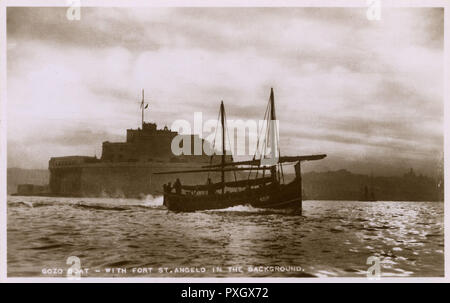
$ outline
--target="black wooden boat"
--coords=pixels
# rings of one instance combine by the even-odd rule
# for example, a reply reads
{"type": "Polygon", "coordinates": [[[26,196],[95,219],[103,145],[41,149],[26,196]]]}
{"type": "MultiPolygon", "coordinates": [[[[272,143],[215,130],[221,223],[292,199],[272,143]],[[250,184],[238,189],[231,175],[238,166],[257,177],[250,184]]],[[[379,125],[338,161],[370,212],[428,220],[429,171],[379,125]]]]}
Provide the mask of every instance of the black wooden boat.
{"type": "Polygon", "coordinates": [[[326,154],[299,156],[280,156],[279,153],[273,88],[271,90],[269,102],[265,117],[267,122],[267,134],[264,144],[264,149],[258,160],[255,154],[252,160],[235,162],[226,162],[225,137],[226,125],[224,105],[222,101],[220,108],[220,115],[222,134],[221,164],[206,165],[202,169],[181,171],[161,172],[155,174],[170,174],[216,172],[221,172],[221,181],[213,184],[209,178],[205,184],[195,185],[181,185],[178,179],[174,184],[174,189],[165,185],[164,190],[164,204],[169,210],[188,212],[202,210],[221,209],[241,205],[249,205],[256,208],[283,209],[291,209],[300,213],[302,209],[302,191],[301,162],[306,161],[325,159],[326,154]],[[287,183],[284,182],[283,164],[295,163],[295,179],[287,183]],[[248,178],[241,180],[225,181],[225,172],[235,172],[237,171],[249,171],[248,178]],[[270,157],[267,157],[266,151],[269,144],[270,148],[270,157]],[[270,175],[266,175],[266,171],[270,171],[270,175]]]}

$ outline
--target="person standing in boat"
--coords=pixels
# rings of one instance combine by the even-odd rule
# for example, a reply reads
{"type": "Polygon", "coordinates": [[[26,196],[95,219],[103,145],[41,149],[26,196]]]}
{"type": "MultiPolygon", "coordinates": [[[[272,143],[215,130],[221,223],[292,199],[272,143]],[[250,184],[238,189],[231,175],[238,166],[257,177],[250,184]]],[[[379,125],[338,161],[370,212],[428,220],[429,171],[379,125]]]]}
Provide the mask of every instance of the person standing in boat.
{"type": "Polygon", "coordinates": [[[272,181],[271,184],[271,190],[274,191],[278,191],[279,189],[279,180],[277,178],[277,173],[275,165],[270,168],[272,181]]]}
{"type": "Polygon", "coordinates": [[[207,181],[208,191],[208,195],[212,195],[215,194],[215,190],[210,177],[209,179],[208,177],[207,181]]]}
{"type": "Polygon", "coordinates": [[[181,188],[182,186],[180,181],[179,178],[177,178],[174,184],[174,186],[176,194],[181,194],[181,188]]]}
{"type": "Polygon", "coordinates": [[[164,192],[169,193],[171,193],[172,189],[172,187],[171,182],[168,182],[168,184],[164,184],[163,188],[164,190],[164,192]]]}

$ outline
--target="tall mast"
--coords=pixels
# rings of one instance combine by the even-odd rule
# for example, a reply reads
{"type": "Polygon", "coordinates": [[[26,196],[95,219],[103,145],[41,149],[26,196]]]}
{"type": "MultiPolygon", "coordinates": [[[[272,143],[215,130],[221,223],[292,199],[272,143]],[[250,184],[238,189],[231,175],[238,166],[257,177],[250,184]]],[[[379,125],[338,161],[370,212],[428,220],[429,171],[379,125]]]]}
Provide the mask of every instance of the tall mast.
{"type": "Polygon", "coordinates": [[[221,166],[222,170],[221,171],[222,191],[222,194],[224,194],[225,177],[224,173],[225,161],[225,120],[224,115],[225,117],[225,112],[223,100],[221,101],[220,112],[221,117],[222,135],[222,149],[221,166]]]}
{"type": "MultiPolygon", "coordinates": [[[[277,151],[277,146],[276,142],[277,138],[276,129],[276,116],[275,112],[274,95],[273,88],[271,88],[270,99],[270,119],[269,117],[270,129],[271,155],[272,159],[275,159],[277,151]]],[[[274,164],[271,168],[271,173],[273,178],[277,179],[277,175],[276,164],[275,162],[274,164]]]]}
{"type": "Polygon", "coordinates": [[[272,158],[276,158],[276,150],[277,146],[276,142],[277,138],[276,127],[276,116],[275,112],[274,95],[273,88],[271,88],[270,99],[270,105],[271,109],[270,114],[270,125],[271,129],[270,129],[271,153],[272,158]]]}
{"type": "Polygon", "coordinates": [[[142,130],[144,127],[144,89],[142,89],[142,100],[141,104],[142,118],[142,130]]]}
{"type": "Polygon", "coordinates": [[[274,95],[273,88],[271,88],[270,99],[271,113],[270,120],[276,120],[275,110],[274,99],[274,95]]]}

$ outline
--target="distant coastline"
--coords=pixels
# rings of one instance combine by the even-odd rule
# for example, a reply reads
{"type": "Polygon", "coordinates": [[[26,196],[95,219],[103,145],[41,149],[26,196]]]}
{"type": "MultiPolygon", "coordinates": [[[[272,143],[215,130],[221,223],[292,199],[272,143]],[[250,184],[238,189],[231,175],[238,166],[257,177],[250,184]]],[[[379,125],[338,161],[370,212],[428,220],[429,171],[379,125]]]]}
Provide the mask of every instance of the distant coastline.
{"type": "MultiPolygon", "coordinates": [[[[372,184],[374,195],[376,201],[392,201],[431,202],[444,201],[443,175],[441,178],[433,178],[417,174],[411,169],[400,176],[377,176],[371,177],[370,175],[356,174],[341,168],[341,170],[322,172],[308,172],[303,174],[304,200],[311,200],[361,201],[364,191],[364,187],[372,184]]],[[[11,195],[17,192],[17,185],[22,184],[47,185],[49,181],[49,171],[44,169],[34,169],[8,168],[7,173],[7,194],[11,195]]]]}

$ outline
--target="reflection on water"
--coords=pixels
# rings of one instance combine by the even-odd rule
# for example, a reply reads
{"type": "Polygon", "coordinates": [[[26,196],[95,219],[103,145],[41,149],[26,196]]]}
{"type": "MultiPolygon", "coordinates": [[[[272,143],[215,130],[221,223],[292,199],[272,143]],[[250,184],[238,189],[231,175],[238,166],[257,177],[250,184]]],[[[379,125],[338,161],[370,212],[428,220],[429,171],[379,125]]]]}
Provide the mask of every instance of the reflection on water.
{"type": "MultiPolygon", "coordinates": [[[[162,205],[162,197],[143,200],[115,199],[21,197],[8,197],[8,249],[7,254],[8,276],[45,276],[41,273],[43,268],[60,268],[67,269],[66,260],[70,255],[80,257],[82,268],[90,268],[88,276],[143,276],[133,272],[133,268],[153,268],[153,272],[143,275],[147,277],[225,276],[230,277],[263,276],[293,277],[297,276],[340,277],[344,276],[365,277],[368,269],[367,260],[370,256],[377,256],[381,263],[381,275],[386,277],[399,276],[444,276],[444,203],[409,202],[304,201],[303,216],[291,215],[278,211],[270,211],[241,206],[220,210],[191,213],[169,213],[162,205]],[[187,267],[195,269],[206,268],[205,272],[176,272],[170,270],[187,267]],[[249,272],[247,267],[274,266],[269,271],[249,272]],[[105,268],[126,268],[126,273],[117,274],[105,273],[105,268]],[[289,271],[272,270],[275,266],[302,269],[289,271]],[[229,272],[228,267],[242,266],[244,270],[229,272]],[[223,272],[212,272],[213,267],[221,267],[223,272]],[[158,272],[157,268],[168,268],[169,272],[158,272]]],[[[50,275],[61,276],[56,273],[50,275]]]]}

